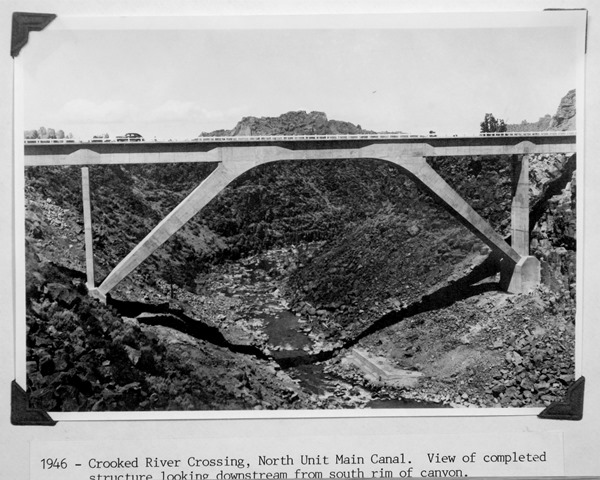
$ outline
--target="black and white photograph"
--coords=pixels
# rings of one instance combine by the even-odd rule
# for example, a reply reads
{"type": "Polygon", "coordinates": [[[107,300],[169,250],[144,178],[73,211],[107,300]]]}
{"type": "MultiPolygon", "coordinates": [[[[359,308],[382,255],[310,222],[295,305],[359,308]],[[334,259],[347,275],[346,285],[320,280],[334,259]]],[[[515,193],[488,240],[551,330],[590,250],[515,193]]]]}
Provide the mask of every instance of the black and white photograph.
{"type": "Polygon", "coordinates": [[[582,83],[584,48],[580,26],[570,22],[514,22],[510,16],[431,16],[427,18],[395,16],[315,18],[260,17],[131,22],[121,19],[109,28],[83,22],[74,29],[58,18],[31,36],[18,58],[17,80],[22,97],[22,145],[21,193],[16,228],[22,234],[21,285],[25,346],[16,354],[25,371],[29,406],[49,412],[203,412],[322,415],[404,414],[443,415],[450,411],[539,411],[561,400],[579,375],[581,188],[582,83]]]}

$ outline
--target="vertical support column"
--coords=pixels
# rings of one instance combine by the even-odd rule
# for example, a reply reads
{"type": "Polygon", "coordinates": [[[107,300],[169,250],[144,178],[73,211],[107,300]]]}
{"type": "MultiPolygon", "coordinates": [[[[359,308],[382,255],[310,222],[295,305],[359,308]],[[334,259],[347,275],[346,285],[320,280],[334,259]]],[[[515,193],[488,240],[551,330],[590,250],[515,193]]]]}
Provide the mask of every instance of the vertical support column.
{"type": "Polygon", "coordinates": [[[529,161],[527,155],[513,155],[512,159],[513,179],[511,217],[511,241],[513,249],[522,256],[529,256],[529,161]]]}
{"type": "Polygon", "coordinates": [[[528,293],[537,287],[541,281],[541,266],[538,259],[529,255],[529,160],[528,155],[512,155],[513,176],[511,218],[511,242],[513,248],[521,257],[516,265],[503,264],[501,274],[501,285],[510,293],[528,293]]]}
{"type": "Polygon", "coordinates": [[[94,271],[93,246],[91,210],[89,184],[89,171],[88,167],[82,167],[82,187],[83,207],[84,225],[85,245],[86,263],[87,281],[86,285],[90,290],[95,288],[94,271]]]}

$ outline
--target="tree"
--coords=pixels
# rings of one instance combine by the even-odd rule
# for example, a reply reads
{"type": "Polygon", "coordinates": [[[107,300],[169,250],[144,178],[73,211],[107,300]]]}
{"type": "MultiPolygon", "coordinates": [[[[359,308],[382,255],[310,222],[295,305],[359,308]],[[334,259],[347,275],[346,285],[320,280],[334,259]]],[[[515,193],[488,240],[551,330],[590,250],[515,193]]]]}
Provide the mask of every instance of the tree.
{"type": "Polygon", "coordinates": [[[484,121],[480,123],[481,133],[505,132],[507,131],[507,127],[503,119],[496,119],[493,114],[489,113],[485,113],[484,121]]]}
{"type": "Polygon", "coordinates": [[[25,130],[25,139],[57,139],[70,138],[69,136],[65,137],[65,132],[62,130],[56,130],[53,128],[47,128],[43,126],[36,130],[25,130]]]}

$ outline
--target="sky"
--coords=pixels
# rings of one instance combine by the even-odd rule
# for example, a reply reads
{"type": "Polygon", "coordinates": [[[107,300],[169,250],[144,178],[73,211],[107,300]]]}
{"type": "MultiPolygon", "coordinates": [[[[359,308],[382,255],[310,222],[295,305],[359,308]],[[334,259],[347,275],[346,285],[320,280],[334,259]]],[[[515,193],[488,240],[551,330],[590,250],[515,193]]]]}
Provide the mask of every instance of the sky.
{"type": "Polygon", "coordinates": [[[561,98],[576,85],[576,30],[567,27],[537,28],[370,29],[287,29],[103,30],[51,30],[30,35],[30,41],[21,54],[23,60],[25,130],[45,126],[66,131],[81,139],[106,133],[113,137],[130,131],[142,134],[145,138],[184,139],[217,129],[232,129],[243,116],[278,116],[289,111],[323,111],[331,119],[348,121],[374,131],[435,132],[453,134],[477,132],[486,112],[509,123],[538,120],[542,115],[555,113],[561,98]]]}

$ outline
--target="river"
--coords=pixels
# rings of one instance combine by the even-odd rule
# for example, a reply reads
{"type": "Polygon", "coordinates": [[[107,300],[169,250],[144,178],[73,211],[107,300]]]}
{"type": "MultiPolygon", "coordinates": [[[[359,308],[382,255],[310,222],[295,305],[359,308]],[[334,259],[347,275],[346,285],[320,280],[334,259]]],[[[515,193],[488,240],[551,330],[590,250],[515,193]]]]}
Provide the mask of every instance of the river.
{"type": "MultiPolygon", "coordinates": [[[[261,345],[264,351],[273,357],[291,377],[296,379],[304,390],[319,396],[323,407],[342,405],[351,408],[395,408],[440,407],[438,403],[408,400],[394,395],[394,388],[369,388],[369,383],[357,378],[341,378],[338,374],[339,362],[329,362],[328,360],[345,357],[348,352],[339,345],[327,342],[322,333],[314,332],[308,321],[299,314],[291,311],[282,293],[286,279],[290,271],[298,266],[299,249],[295,247],[269,250],[258,255],[214,267],[203,282],[207,287],[205,297],[224,297],[230,300],[226,305],[229,312],[219,315],[222,330],[230,331],[242,329],[247,335],[247,341],[261,345]]],[[[316,249],[320,244],[304,245],[303,249],[316,249]]]]}

